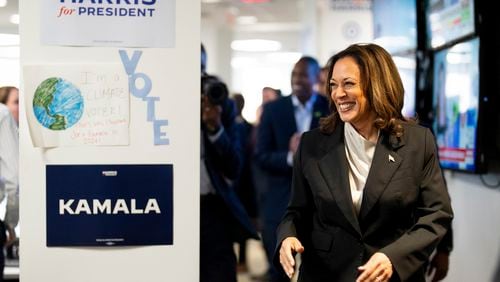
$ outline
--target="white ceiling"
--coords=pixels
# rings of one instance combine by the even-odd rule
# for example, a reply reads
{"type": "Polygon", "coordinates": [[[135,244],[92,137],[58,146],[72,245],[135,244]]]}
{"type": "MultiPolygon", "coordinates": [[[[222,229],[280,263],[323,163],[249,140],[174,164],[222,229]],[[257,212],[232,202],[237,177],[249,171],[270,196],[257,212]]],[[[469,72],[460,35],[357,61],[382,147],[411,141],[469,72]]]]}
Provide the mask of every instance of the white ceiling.
{"type": "Polygon", "coordinates": [[[268,2],[260,3],[245,3],[245,0],[201,0],[202,4],[201,8],[203,20],[215,21],[227,25],[231,25],[234,27],[243,26],[246,24],[238,24],[238,17],[245,17],[252,16],[256,18],[257,22],[251,25],[267,24],[271,23],[276,24],[298,24],[301,20],[301,13],[300,8],[304,2],[303,0],[269,0],[268,2]]]}

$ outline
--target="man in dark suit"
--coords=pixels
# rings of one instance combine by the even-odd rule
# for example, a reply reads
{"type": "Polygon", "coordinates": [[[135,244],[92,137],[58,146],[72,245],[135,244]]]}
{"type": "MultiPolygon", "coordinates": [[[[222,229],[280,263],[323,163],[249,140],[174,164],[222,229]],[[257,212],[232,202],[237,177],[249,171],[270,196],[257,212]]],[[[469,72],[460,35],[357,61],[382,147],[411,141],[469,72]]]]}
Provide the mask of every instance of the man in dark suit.
{"type": "MultiPolygon", "coordinates": [[[[265,182],[265,187],[260,187],[263,194],[259,207],[263,224],[263,235],[264,245],[269,262],[272,258],[276,244],[276,230],[286,209],[290,197],[293,157],[297,149],[302,133],[318,126],[319,119],[329,113],[328,100],[314,92],[313,88],[318,80],[320,69],[318,62],[313,57],[302,57],[294,66],[291,77],[292,92],[290,96],[265,104],[257,133],[256,154],[257,163],[263,171],[265,182]]],[[[270,263],[270,275],[272,281],[289,281],[283,276],[270,263]]]]}
{"type": "Polygon", "coordinates": [[[234,105],[228,97],[227,86],[215,77],[205,74],[206,56],[202,45],[202,79],[201,120],[200,203],[200,282],[236,282],[236,259],[233,248],[233,242],[249,238],[258,238],[255,230],[231,183],[239,178],[242,162],[242,152],[237,130],[235,128],[235,114],[234,105]]]}

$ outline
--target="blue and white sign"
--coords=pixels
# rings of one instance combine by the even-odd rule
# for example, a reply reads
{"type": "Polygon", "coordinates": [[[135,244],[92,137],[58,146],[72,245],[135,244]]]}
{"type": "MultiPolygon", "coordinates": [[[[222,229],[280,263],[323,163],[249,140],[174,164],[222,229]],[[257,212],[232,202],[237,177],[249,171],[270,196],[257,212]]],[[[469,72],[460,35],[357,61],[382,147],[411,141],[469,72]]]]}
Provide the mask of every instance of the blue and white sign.
{"type": "Polygon", "coordinates": [[[175,0],[42,0],[41,19],[41,43],[51,45],[80,46],[145,47],[175,47],[175,0]]]}
{"type": "Polygon", "coordinates": [[[112,246],[119,245],[123,246],[140,245],[173,245],[173,165],[46,165],[47,213],[47,246],[112,246]]]}

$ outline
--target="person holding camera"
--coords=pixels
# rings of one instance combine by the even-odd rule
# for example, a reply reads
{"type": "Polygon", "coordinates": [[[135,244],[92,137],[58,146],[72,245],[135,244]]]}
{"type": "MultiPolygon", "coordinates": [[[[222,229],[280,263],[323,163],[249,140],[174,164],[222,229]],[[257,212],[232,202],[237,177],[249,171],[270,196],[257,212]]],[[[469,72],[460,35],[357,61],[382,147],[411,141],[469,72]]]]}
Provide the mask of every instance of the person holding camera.
{"type": "Polygon", "coordinates": [[[234,105],[228,97],[228,91],[226,85],[215,76],[207,75],[205,70],[206,62],[206,54],[202,45],[201,110],[201,141],[200,182],[200,282],[236,282],[236,258],[233,248],[233,242],[249,238],[259,239],[257,234],[233,187],[233,183],[239,176],[242,164],[242,150],[235,125],[235,110],[234,105]]]}

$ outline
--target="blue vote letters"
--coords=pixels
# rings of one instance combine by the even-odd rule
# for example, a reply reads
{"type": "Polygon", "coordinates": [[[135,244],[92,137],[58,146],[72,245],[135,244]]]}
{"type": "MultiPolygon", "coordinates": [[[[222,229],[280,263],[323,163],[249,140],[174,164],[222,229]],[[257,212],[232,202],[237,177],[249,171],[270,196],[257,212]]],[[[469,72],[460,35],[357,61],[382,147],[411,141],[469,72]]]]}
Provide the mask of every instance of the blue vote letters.
{"type": "Polygon", "coordinates": [[[168,145],[169,143],[166,132],[161,130],[168,125],[168,120],[164,119],[157,119],[155,115],[155,103],[160,101],[160,97],[148,96],[152,88],[152,82],[148,75],[144,73],[137,73],[136,69],[142,53],[142,51],[135,50],[130,59],[125,50],[119,50],[121,59],[129,79],[129,90],[132,95],[146,102],[147,106],[147,121],[153,123],[154,145],[168,145]],[[142,80],[144,85],[141,87],[137,87],[137,82],[142,80]]]}

